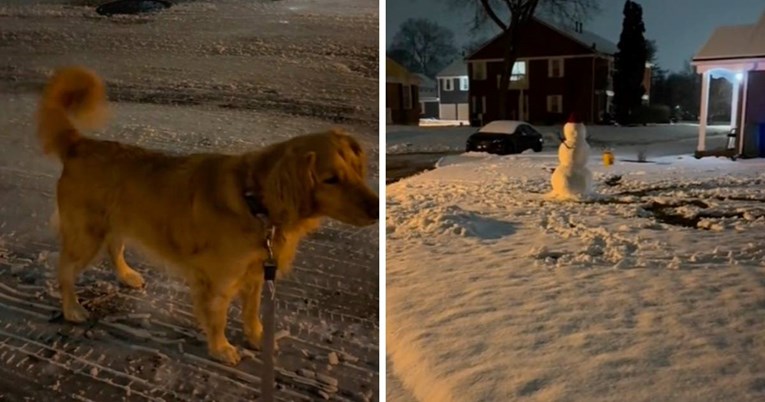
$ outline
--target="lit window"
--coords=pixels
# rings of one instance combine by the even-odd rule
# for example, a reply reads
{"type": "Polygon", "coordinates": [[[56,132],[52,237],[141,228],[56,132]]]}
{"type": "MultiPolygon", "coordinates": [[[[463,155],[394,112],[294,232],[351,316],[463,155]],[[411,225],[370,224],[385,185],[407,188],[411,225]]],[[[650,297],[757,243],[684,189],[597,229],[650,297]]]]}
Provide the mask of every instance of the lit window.
{"type": "Polygon", "coordinates": [[[468,79],[467,77],[460,77],[460,90],[463,91],[468,91],[469,88],[468,79]]]}
{"type": "Polygon", "coordinates": [[[522,80],[526,78],[526,61],[516,61],[513,66],[511,75],[510,80],[513,81],[518,81],[522,80]]]}

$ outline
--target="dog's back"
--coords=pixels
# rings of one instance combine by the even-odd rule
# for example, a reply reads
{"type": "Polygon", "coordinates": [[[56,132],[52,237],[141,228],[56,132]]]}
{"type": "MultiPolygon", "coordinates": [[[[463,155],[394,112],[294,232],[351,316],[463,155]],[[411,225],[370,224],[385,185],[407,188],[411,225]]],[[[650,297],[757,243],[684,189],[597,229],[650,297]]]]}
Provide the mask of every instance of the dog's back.
{"type": "MultiPolygon", "coordinates": [[[[173,156],[131,145],[85,137],[80,130],[97,127],[105,122],[108,110],[104,84],[98,76],[86,69],[75,67],[60,70],[52,77],[43,94],[38,113],[38,134],[45,152],[57,157],[64,166],[57,186],[58,230],[64,243],[69,242],[69,249],[84,255],[92,253],[96,243],[115,241],[134,240],[156,255],[170,262],[189,264],[192,255],[204,258],[202,251],[205,244],[220,242],[221,232],[238,233],[241,219],[226,219],[226,213],[210,214],[210,205],[225,211],[227,194],[221,192],[221,177],[233,177],[240,161],[236,156],[209,154],[173,156]],[[199,227],[208,227],[202,233],[199,227]]],[[[207,249],[222,251],[220,246],[207,249]]]]}

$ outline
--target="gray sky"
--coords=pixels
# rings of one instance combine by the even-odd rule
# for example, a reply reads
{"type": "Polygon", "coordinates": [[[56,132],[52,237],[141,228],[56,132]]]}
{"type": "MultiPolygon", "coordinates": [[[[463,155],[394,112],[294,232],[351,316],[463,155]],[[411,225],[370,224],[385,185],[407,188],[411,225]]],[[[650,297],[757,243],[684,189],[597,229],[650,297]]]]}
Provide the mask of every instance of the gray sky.
{"type": "MultiPolygon", "coordinates": [[[[684,62],[697,52],[717,26],[755,23],[765,10],[765,1],[761,0],[636,0],[643,8],[647,39],[656,39],[658,50],[658,61],[664,69],[677,70],[682,68],[684,62]]],[[[389,44],[403,21],[410,17],[430,19],[452,30],[455,34],[456,43],[458,47],[472,39],[468,29],[470,16],[467,11],[449,8],[449,0],[387,0],[386,21],[386,40],[389,44]]],[[[598,34],[617,43],[621,31],[623,0],[600,0],[601,12],[590,17],[589,21],[585,22],[585,29],[598,34]]]]}

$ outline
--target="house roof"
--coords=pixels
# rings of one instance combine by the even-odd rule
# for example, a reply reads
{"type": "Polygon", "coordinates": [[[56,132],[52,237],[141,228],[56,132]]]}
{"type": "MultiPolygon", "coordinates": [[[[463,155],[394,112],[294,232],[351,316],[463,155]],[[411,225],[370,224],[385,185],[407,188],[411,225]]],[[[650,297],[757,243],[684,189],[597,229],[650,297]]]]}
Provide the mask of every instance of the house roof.
{"type": "Polygon", "coordinates": [[[765,57],[765,11],[757,23],[744,25],[724,26],[718,27],[700,50],[694,57],[693,61],[743,59],[765,57]]]}
{"type": "MultiPolygon", "coordinates": [[[[618,51],[617,45],[613,42],[601,36],[586,30],[579,32],[572,28],[563,24],[557,24],[549,20],[544,19],[540,17],[532,17],[533,20],[569,38],[595,53],[610,55],[615,55],[618,51]]],[[[465,58],[472,59],[475,55],[498,39],[505,32],[501,32],[465,58]]]]}
{"type": "Polygon", "coordinates": [[[579,32],[568,26],[561,24],[556,24],[551,21],[546,20],[542,18],[535,17],[538,21],[563,34],[569,37],[583,45],[599,53],[605,54],[614,55],[618,52],[618,47],[615,43],[601,36],[586,30],[579,32]]]}
{"type": "Polygon", "coordinates": [[[467,65],[465,61],[462,57],[459,57],[438,73],[435,77],[450,77],[467,76],[468,72],[467,65]]]}
{"type": "Polygon", "coordinates": [[[419,79],[416,75],[411,73],[404,67],[395,61],[388,57],[386,57],[386,83],[395,83],[409,85],[415,84],[413,85],[419,84],[419,79]]]}
{"type": "Polygon", "coordinates": [[[436,88],[437,84],[435,80],[423,74],[419,73],[414,73],[414,77],[415,75],[419,80],[421,88],[426,88],[431,87],[436,88]]]}

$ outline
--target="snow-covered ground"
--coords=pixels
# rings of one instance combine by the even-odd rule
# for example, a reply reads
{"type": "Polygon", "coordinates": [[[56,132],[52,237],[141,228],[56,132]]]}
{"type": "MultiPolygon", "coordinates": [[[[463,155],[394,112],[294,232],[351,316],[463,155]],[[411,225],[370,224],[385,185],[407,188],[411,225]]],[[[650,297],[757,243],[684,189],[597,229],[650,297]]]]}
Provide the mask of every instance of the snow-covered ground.
{"type": "MultiPolygon", "coordinates": [[[[50,319],[60,310],[54,270],[58,246],[47,222],[53,209],[55,182],[61,166],[41,155],[34,133],[33,114],[40,87],[53,67],[73,63],[87,65],[105,76],[115,115],[108,128],[94,135],[172,152],[240,152],[304,133],[340,126],[356,134],[370,152],[371,180],[377,181],[378,2],[337,0],[326,2],[295,0],[268,2],[244,0],[184,1],[157,15],[107,18],[96,15],[92,8],[77,5],[96,1],[11,1],[0,3],[0,400],[251,401],[259,396],[260,352],[249,350],[239,367],[225,367],[210,359],[192,315],[187,287],[149,267],[158,264],[128,252],[128,260],[147,278],[147,288],[139,292],[119,286],[105,261],[83,273],[78,286],[81,298],[98,319],[88,325],[73,325],[50,319]]],[[[281,331],[277,401],[306,401],[326,398],[344,401],[378,400],[378,227],[360,229],[330,223],[302,244],[294,275],[278,285],[278,327],[281,331]]],[[[238,304],[232,308],[228,330],[233,345],[244,346],[238,304]]]]}
{"type": "Polygon", "coordinates": [[[694,159],[687,156],[654,157],[651,164],[620,162],[605,169],[594,154],[591,164],[603,200],[589,203],[544,202],[543,195],[550,190],[550,172],[558,164],[553,152],[501,157],[473,153],[444,158],[437,169],[387,185],[387,350],[393,371],[389,380],[400,400],[443,401],[765,401],[765,163],[761,160],[694,159]],[[610,188],[602,183],[613,175],[622,175],[621,184],[610,188]]]}
{"type": "Polygon", "coordinates": [[[460,126],[465,126],[469,125],[469,121],[465,120],[445,120],[430,118],[423,118],[425,119],[420,119],[419,124],[420,127],[437,127],[460,126]]]}
{"type": "MultiPolygon", "coordinates": [[[[698,125],[682,123],[681,124],[632,127],[598,126],[594,125],[588,126],[588,139],[595,150],[607,147],[620,154],[635,154],[638,150],[647,149],[649,156],[658,156],[685,153],[692,154],[695,149],[698,136],[698,125]]],[[[478,130],[469,126],[446,127],[433,124],[421,126],[388,126],[386,130],[386,154],[427,153],[440,153],[464,151],[467,137],[478,130]]],[[[708,148],[724,145],[724,136],[729,131],[729,126],[710,126],[707,136],[708,148]]],[[[562,126],[536,126],[545,137],[546,147],[557,148],[559,143],[557,135],[562,130],[562,126]]]]}

